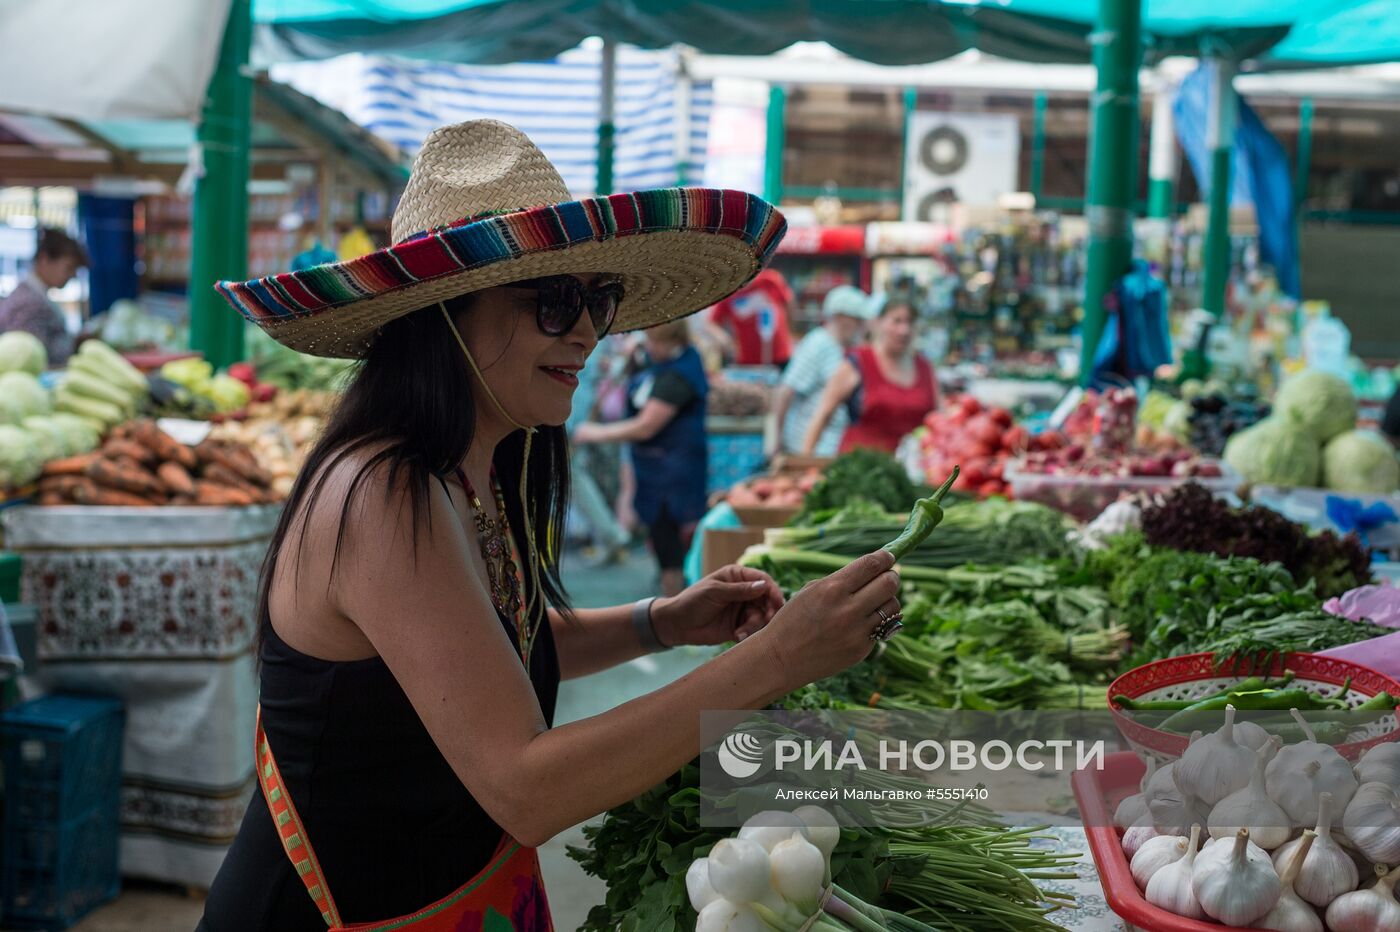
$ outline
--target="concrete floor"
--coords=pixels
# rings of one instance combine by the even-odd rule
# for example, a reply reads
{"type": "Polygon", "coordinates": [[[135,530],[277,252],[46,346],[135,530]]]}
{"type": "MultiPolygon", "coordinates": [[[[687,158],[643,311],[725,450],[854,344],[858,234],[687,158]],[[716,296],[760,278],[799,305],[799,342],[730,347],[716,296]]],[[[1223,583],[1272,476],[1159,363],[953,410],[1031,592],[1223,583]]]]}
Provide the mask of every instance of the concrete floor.
{"type": "MultiPolygon", "coordinates": [[[[594,715],[665,684],[705,661],[712,649],[684,648],[636,660],[618,668],[561,685],[556,721],[557,725],[594,715]]],[[[202,914],[202,896],[177,888],[142,882],[129,882],[117,900],[98,910],[73,927],[73,932],[191,932],[202,914]]],[[[565,582],[577,606],[586,607],[625,603],[655,593],[655,564],[645,551],[633,552],[621,563],[598,568],[582,555],[566,554],[564,565],[565,582]]],[[[565,846],[584,843],[580,825],[543,845],[540,855],[555,926],[560,932],[576,930],[592,906],[602,901],[605,888],[596,878],[588,877],[565,853],[565,846]]]]}

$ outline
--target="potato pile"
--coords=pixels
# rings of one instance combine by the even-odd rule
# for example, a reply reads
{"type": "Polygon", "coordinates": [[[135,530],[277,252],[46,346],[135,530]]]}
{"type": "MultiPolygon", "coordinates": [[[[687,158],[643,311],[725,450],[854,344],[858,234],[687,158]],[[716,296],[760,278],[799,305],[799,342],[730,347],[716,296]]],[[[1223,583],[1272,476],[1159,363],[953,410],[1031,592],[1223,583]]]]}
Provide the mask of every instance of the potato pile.
{"type": "Polygon", "coordinates": [[[728,495],[728,503],[734,507],[799,508],[806,494],[812,489],[820,478],[819,471],[812,469],[797,475],[783,474],[753,478],[733,487],[728,495]]]}
{"type": "Polygon", "coordinates": [[[193,447],[181,444],[159,429],[153,420],[137,420],[116,427],[99,449],[89,454],[50,461],[46,465],[38,485],[40,505],[93,505],[143,507],[171,505],[236,506],[278,502],[284,497],[272,490],[272,475],[260,465],[247,446],[210,438],[193,447]]]}
{"type": "Polygon", "coordinates": [[[335,398],[333,393],[301,389],[295,391],[279,393],[271,402],[249,404],[246,419],[225,421],[216,425],[210,435],[214,439],[236,442],[251,449],[261,466],[272,475],[272,488],[284,498],[289,493],[296,476],[324,426],[324,420],[335,398]]]}

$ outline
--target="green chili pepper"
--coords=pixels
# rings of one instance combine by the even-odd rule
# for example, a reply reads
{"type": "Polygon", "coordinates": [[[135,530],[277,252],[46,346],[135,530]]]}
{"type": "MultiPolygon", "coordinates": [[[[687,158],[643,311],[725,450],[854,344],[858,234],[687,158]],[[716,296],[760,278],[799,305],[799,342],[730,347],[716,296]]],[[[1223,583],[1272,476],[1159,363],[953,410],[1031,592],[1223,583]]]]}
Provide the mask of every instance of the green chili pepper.
{"type": "Polygon", "coordinates": [[[1135,711],[1179,711],[1185,709],[1198,700],[1136,700],[1123,695],[1113,696],[1113,702],[1126,710],[1135,711]]]}
{"type": "Polygon", "coordinates": [[[1228,704],[1241,711],[1260,711],[1285,710],[1294,708],[1310,711],[1327,708],[1321,698],[1300,688],[1286,689],[1262,689],[1243,692],[1234,691],[1200,700],[1168,718],[1160,727],[1166,729],[1185,733],[1203,719],[1210,718],[1199,713],[1223,711],[1228,704]]]}
{"type": "Polygon", "coordinates": [[[940,503],[959,475],[959,467],[955,466],[947,480],[928,497],[918,500],[912,509],[905,527],[901,534],[881,548],[892,553],[897,562],[924,541],[941,521],[943,514],[940,503]]]}
{"type": "Polygon", "coordinates": [[[1396,699],[1385,690],[1358,706],[1354,711],[1391,711],[1395,709],[1398,703],[1396,699]]]}

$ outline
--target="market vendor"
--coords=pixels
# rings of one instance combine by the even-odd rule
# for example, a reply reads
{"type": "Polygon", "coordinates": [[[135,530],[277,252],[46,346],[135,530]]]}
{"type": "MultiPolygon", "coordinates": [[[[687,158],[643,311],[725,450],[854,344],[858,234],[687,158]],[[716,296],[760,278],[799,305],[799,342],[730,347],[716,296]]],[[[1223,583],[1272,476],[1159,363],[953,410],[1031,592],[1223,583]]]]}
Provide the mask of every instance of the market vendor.
{"type": "Polygon", "coordinates": [[[720,346],[724,355],[740,366],[773,365],[781,367],[789,361],[792,352],[789,325],[789,313],[794,301],[792,290],[784,277],[774,269],[764,269],[751,281],[734,294],[712,307],[707,318],[707,332],[720,346]]]}
{"type": "Polygon", "coordinates": [[[586,423],[577,427],[572,438],[576,444],[616,442],[629,444],[635,479],[633,510],[648,529],[649,539],[660,569],[661,593],[666,596],[677,595],[684,587],[684,558],[696,526],[707,508],[707,436],[705,426],[705,402],[709,387],[700,355],[691,345],[686,321],[677,320],[645,330],[645,364],[629,383],[627,418],[610,424],[586,423]]]}
{"type": "MultiPolygon", "coordinates": [[[[823,301],[823,322],[800,340],[774,394],[771,413],[774,425],[766,434],[777,440],[779,449],[768,449],[768,455],[778,452],[796,453],[801,451],[806,431],[826,386],[841,365],[849,347],[861,337],[874,309],[869,295],[855,286],[839,285],[828,292],[823,301]]],[[[846,409],[838,405],[811,452],[824,457],[835,456],[847,424],[846,409]]]]}
{"type": "Polygon", "coordinates": [[[219,288],[240,312],[292,350],[362,360],[287,500],[268,552],[260,598],[257,792],[207,900],[200,930],[311,932],[371,921],[398,929],[552,928],[535,848],[557,833],[637,796],[668,778],[699,753],[701,709],[760,709],[796,688],[847,668],[896,629],[898,580],[887,552],[869,554],[784,602],[773,580],[754,570],[728,566],[677,595],[611,608],[573,611],[559,577],[559,552],[570,471],[564,430],[579,372],[603,334],[662,325],[722,299],[757,273],[782,235],[785,221],[769,204],[742,192],[667,189],[573,201],[553,167],[523,133],[486,119],[440,128],[425,140],[393,220],[393,246],[358,259],[219,288]],[[591,718],[552,728],[558,684],[671,645],[739,643],[663,689],[591,718]]]}
{"type": "Polygon", "coordinates": [[[68,332],[63,313],[49,298],[50,289],[64,288],[79,270],[88,264],[87,253],[80,243],[60,230],[47,228],[41,231],[30,273],[0,303],[0,332],[19,330],[31,333],[45,345],[49,366],[62,366],[74,351],[74,336],[68,332]]]}
{"type": "Polygon", "coordinates": [[[872,343],[855,348],[840,365],[821,396],[803,441],[802,452],[810,454],[815,450],[825,428],[840,407],[847,407],[851,418],[839,445],[840,452],[862,447],[895,452],[901,439],[920,425],[927,414],[937,406],[937,386],[932,364],[914,349],[915,313],[909,301],[874,295],[871,300],[876,309],[872,343]]]}

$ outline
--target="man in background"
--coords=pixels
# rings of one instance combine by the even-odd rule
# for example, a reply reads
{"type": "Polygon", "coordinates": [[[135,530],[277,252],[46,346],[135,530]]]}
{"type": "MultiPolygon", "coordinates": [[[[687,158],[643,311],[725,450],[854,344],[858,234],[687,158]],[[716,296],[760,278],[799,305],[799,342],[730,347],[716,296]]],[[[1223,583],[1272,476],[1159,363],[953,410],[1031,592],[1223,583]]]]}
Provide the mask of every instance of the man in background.
{"type": "MultiPolygon", "coordinates": [[[[854,286],[840,285],[829,291],[823,302],[823,324],[805,335],[798,344],[782,377],[773,400],[772,413],[775,422],[766,435],[777,440],[777,448],[767,451],[770,456],[778,452],[796,453],[801,450],[805,432],[823,390],[844,358],[847,351],[860,337],[873,314],[874,305],[866,293],[854,286]]],[[[814,451],[817,456],[835,456],[843,432],[848,424],[844,406],[836,411],[814,451]]]]}
{"type": "Polygon", "coordinates": [[[0,301],[0,332],[19,330],[31,333],[44,344],[50,366],[56,367],[64,365],[74,349],[74,337],[68,333],[62,311],[48,298],[49,290],[65,287],[81,268],[88,265],[88,257],[82,245],[66,234],[56,229],[43,229],[40,234],[35,257],[30,273],[10,294],[0,301]]]}

